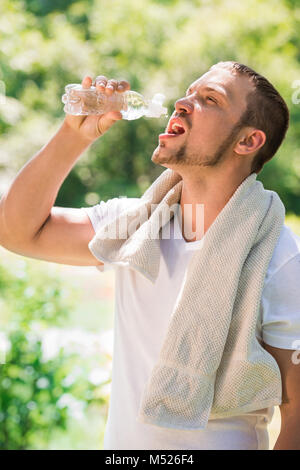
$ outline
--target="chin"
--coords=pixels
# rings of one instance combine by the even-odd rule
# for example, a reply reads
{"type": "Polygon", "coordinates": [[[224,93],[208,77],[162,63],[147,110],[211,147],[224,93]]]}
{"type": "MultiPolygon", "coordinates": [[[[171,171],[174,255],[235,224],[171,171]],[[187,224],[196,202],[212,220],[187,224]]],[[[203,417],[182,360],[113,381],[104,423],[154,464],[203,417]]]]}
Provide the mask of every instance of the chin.
{"type": "Polygon", "coordinates": [[[166,165],[171,162],[170,161],[171,158],[167,156],[169,155],[164,154],[164,148],[161,148],[159,145],[154,151],[152,155],[151,159],[155,164],[159,164],[164,166],[168,166],[166,165]]]}
{"type": "Polygon", "coordinates": [[[160,164],[163,159],[159,146],[154,150],[154,151],[152,155],[151,160],[155,163],[160,164]]]}

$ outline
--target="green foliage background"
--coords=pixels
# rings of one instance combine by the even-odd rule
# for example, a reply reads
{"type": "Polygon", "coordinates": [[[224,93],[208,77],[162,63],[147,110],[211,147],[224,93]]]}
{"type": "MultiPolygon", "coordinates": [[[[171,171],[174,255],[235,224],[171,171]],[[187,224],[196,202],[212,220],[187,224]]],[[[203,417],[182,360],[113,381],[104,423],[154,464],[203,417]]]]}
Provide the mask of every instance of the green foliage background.
{"type": "MultiPolygon", "coordinates": [[[[80,296],[77,290],[55,273],[50,273],[46,263],[22,259],[10,256],[2,256],[2,262],[0,266],[0,333],[5,332],[6,340],[9,344],[3,365],[0,359],[0,450],[45,449],[59,430],[70,434],[72,426],[82,423],[82,416],[93,410],[102,425],[107,413],[108,398],[103,388],[110,380],[110,359],[104,352],[95,354],[91,357],[71,347],[58,347],[56,352],[49,354],[45,348],[45,332],[52,327],[55,334],[62,327],[64,334],[74,321],[73,313],[80,300],[80,296]],[[101,368],[109,374],[102,374],[96,385],[90,375],[101,368]],[[77,416],[77,421],[70,421],[73,415],[77,416]]],[[[80,446],[87,445],[86,439],[82,436],[77,439],[80,446]]],[[[0,336],[0,354],[2,349],[3,338],[0,336]]],[[[51,338],[52,343],[57,341],[57,334],[51,338]]],[[[89,346],[83,343],[83,350],[89,346]]],[[[97,445],[101,444],[99,434],[97,445]]],[[[73,447],[77,444],[73,438],[73,447]]]]}
{"type": "MultiPolygon", "coordinates": [[[[167,96],[169,112],[173,110],[174,102],[185,93],[187,86],[217,61],[232,59],[245,63],[264,75],[276,86],[286,100],[291,112],[291,125],[286,140],[275,158],[267,164],[259,177],[267,187],[277,190],[285,203],[288,212],[300,213],[300,184],[299,173],[300,105],[292,104],[293,82],[300,78],[300,41],[299,36],[300,10],[298,2],[289,0],[249,0],[242,2],[238,0],[143,0],[76,0],[2,0],[0,8],[0,78],[6,84],[7,104],[0,107],[0,157],[1,193],[5,190],[18,169],[53,135],[63,118],[62,95],[66,84],[80,81],[86,73],[96,76],[100,74],[129,80],[132,88],[149,96],[162,90],[167,96]]],[[[143,118],[132,122],[121,121],[79,160],[64,183],[57,197],[56,205],[75,207],[96,204],[100,200],[121,195],[138,197],[163,169],[151,163],[151,155],[157,144],[157,136],[166,123],[165,117],[158,120],[143,118]]]]}
{"type": "MultiPolygon", "coordinates": [[[[294,0],[168,0],[25,0],[0,0],[0,81],[6,92],[6,100],[0,102],[0,196],[4,193],[20,169],[50,138],[59,127],[64,116],[61,98],[66,84],[80,82],[85,74],[128,79],[133,89],[149,97],[158,91],[166,94],[169,113],[173,112],[174,102],[184,94],[188,85],[206,71],[214,63],[221,60],[236,60],[250,66],[270,80],[285,98],[291,113],[291,124],[285,141],[275,157],[266,165],[259,177],[267,188],[277,191],[285,204],[292,228],[299,231],[300,199],[300,164],[299,153],[300,131],[300,105],[292,104],[293,82],[300,79],[300,4],[294,0]]],[[[67,406],[59,405],[59,398],[66,393],[88,405],[97,404],[105,410],[107,402],[100,388],[95,388],[88,379],[90,364],[83,364],[79,356],[69,355],[63,351],[53,360],[43,362],[39,332],[71,316],[75,305],[60,295],[64,287],[53,277],[47,277],[43,269],[34,270],[32,262],[28,261],[28,272],[22,280],[5,262],[0,267],[0,329],[4,330],[12,345],[5,365],[0,366],[0,449],[45,448],[52,432],[68,427],[67,406]],[[74,384],[64,380],[72,371],[75,365],[82,364],[82,373],[74,384]]],[[[55,205],[70,207],[79,207],[96,204],[101,200],[122,195],[138,197],[164,168],[153,165],[151,154],[157,145],[157,136],[165,126],[166,119],[142,119],[119,122],[81,157],[61,187],[55,205]]]]}

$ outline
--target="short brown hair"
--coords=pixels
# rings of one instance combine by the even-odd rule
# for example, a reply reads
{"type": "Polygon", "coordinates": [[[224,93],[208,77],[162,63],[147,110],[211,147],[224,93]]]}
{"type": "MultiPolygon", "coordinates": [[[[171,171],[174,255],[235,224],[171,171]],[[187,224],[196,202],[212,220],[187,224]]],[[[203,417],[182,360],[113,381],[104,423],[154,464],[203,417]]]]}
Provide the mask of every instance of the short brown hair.
{"type": "Polygon", "coordinates": [[[254,85],[254,91],[250,92],[247,97],[247,107],[244,113],[243,113],[237,126],[241,128],[245,126],[250,126],[262,130],[266,135],[266,142],[258,151],[253,160],[251,171],[256,173],[260,172],[266,162],[272,158],[280,146],[286,134],[289,124],[289,111],[286,103],[280,94],[266,78],[256,72],[248,66],[232,61],[224,61],[214,64],[210,69],[221,67],[229,69],[230,71],[248,76],[254,85]]]}

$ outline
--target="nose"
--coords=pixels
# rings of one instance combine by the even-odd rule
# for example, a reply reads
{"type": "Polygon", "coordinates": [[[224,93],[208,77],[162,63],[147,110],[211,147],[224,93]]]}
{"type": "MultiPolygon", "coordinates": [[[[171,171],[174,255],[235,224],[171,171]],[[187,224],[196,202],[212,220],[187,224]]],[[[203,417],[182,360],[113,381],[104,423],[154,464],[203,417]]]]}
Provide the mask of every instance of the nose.
{"type": "Polygon", "coordinates": [[[193,112],[194,108],[194,106],[191,101],[184,97],[176,101],[175,105],[175,109],[177,113],[182,113],[189,114],[193,112]]]}

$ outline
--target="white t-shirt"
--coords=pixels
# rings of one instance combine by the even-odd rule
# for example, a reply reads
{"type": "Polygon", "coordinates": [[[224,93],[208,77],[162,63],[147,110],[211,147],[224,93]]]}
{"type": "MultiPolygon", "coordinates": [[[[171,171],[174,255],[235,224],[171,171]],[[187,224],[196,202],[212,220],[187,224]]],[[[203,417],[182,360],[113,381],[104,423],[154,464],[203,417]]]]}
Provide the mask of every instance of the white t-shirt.
{"type": "MultiPolygon", "coordinates": [[[[136,418],[143,390],[158,357],[190,257],[201,241],[187,242],[176,233],[176,237],[160,240],[161,256],[158,278],[154,284],[133,268],[114,266],[116,277],[114,331],[114,344],[111,393],[108,417],[104,441],[104,448],[117,450],[126,449],[162,449],[194,450],[203,449],[268,449],[269,445],[267,426],[273,415],[274,407],[224,419],[209,420],[206,429],[189,431],[170,429],[137,422],[136,418]]],[[[300,238],[284,225],[267,271],[261,301],[260,316],[256,330],[257,338],[272,346],[284,349],[297,349],[293,342],[300,339],[300,238]]],[[[139,200],[134,198],[115,198],[84,209],[89,216],[95,231],[117,213],[139,200]]],[[[111,265],[97,266],[100,271],[111,269],[111,265]]],[[[176,217],[170,222],[172,235],[176,217]]]]}

